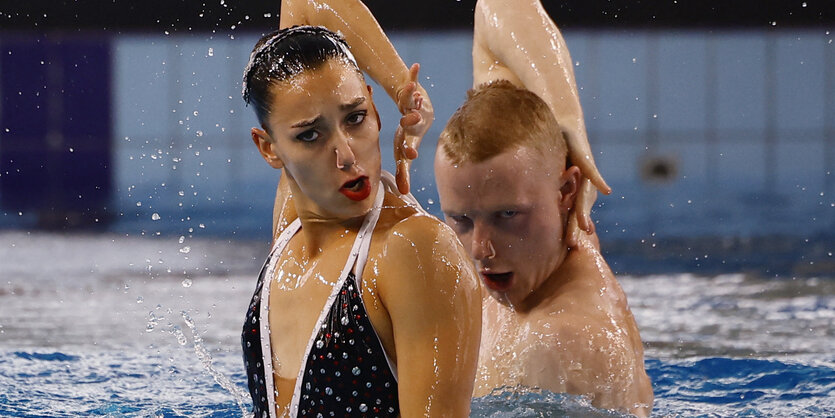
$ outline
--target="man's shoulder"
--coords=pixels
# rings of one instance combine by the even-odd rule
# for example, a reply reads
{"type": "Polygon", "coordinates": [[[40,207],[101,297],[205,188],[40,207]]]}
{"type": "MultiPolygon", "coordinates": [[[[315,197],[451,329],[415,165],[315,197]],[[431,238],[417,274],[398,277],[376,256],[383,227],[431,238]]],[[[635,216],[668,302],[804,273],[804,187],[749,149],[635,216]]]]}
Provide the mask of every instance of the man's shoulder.
{"type": "Polygon", "coordinates": [[[576,349],[605,344],[615,348],[620,346],[619,341],[629,340],[628,336],[633,330],[632,316],[622,298],[623,293],[615,279],[601,281],[597,286],[579,285],[548,300],[547,304],[537,308],[535,314],[530,316],[530,326],[545,335],[549,335],[554,343],[574,345],[576,349]]]}

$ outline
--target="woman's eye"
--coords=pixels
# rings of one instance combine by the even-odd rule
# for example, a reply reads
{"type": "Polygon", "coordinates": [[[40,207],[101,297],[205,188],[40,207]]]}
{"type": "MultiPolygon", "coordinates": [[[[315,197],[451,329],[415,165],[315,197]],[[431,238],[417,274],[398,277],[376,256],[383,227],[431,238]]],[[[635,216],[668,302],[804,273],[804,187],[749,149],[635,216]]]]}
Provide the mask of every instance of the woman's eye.
{"type": "Polygon", "coordinates": [[[306,142],[312,142],[319,138],[319,134],[317,131],[313,130],[309,130],[303,132],[296,136],[297,139],[306,142]]]}
{"type": "Polygon", "coordinates": [[[366,116],[366,112],[364,111],[360,111],[362,112],[356,112],[349,115],[346,121],[350,125],[357,125],[363,122],[366,116]]]}

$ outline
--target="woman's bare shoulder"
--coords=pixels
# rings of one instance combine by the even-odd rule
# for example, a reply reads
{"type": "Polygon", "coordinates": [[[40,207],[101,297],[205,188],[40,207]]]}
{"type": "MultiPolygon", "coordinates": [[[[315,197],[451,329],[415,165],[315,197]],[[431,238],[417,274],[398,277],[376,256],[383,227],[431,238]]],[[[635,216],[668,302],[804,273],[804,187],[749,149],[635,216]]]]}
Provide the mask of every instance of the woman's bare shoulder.
{"type": "Polygon", "coordinates": [[[401,196],[390,193],[387,193],[384,201],[380,219],[377,229],[386,238],[407,236],[417,240],[426,238],[433,239],[437,237],[445,237],[451,234],[454,238],[454,232],[440,220],[401,196]]]}
{"type": "Polygon", "coordinates": [[[372,251],[378,258],[377,263],[381,272],[394,271],[404,272],[409,271],[431,271],[439,273],[460,274],[462,269],[467,270],[471,264],[460,242],[452,230],[438,218],[408,205],[407,207],[390,207],[384,210],[372,244],[372,251]]]}

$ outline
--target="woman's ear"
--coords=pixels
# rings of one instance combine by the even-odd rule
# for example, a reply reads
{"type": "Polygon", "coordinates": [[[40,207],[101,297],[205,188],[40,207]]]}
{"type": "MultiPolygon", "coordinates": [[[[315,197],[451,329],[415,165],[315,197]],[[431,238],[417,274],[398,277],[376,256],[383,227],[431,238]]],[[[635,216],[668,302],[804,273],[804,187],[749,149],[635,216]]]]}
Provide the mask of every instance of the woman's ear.
{"type": "Polygon", "coordinates": [[[566,168],[560,179],[560,201],[559,203],[560,209],[563,213],[567,213],[574,208],[576,199],[580,184],[581,176],[579,167],[573,165],[566,168]]]}
{"type": "Polygon", "coordinates": [[[378,126],[378,131],[382,130],[381,129],[381,121],[380,116],[373,101],[373,90],[371,86],[367,84],[367,89],[369,93],[369,96],[372,110],[373,110],[378,126]]]}
{"type": "Polygon", "coordinates": [[[276,153],[275,153],[273,140],[265,130],[253,127],[251,130],[251,136],[253,141],[258,149],[259,152],[268,164],[275,169],[279,169],[283,168],[283,163],[276,153]]]}

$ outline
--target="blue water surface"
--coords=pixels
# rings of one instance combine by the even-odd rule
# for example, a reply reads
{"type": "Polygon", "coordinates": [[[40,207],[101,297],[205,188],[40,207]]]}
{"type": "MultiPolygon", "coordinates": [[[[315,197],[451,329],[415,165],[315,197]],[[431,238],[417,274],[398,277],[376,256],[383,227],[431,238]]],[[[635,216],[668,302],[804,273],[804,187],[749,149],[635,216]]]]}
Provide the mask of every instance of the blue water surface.
{"type": "MultiPolygon", "coordinates": [[[[187,346],[173,355],[150,349],[139,352],[109,351],[80,353],[25,351],[7,351],[0,353],[0,416],[26,417],[33,416],[70,417],[74,416],[213,417],[237,417],[250,408],[240,356],[233,352],[217,352],[212,357],[213,368],[237,384],[234,391],[226,390],[198,363],[187,346]]],[[[656,400],[653,416],[832,416],[835,412],[835,363],[818,361],[806,363],[776,359],[755,359],[712,357],[669,360],[647,359],[647,371],[653,381],[656,400]]],[[[601,417],[624,416],[615,412],[596,409],[585,398],[541,391],[504,389],[473,401],[472,417],[555,417],[566,416],[601,417]]]]}
{"type": "MultiPolygon", "coordinates": [[[[0,417],[236,417],[249,414],[250,406],[240,346],[241,327],[267,243],[167,237],[152,240],[104,235],[79,235],[0,233],[0,334],[0,417]]],[[[646,366],[655,394],[653,416],[712,417],[739,416],[770,417],[835,416],[835,281],[832,277],[776,278],[737,273],[709,276],[682,273],[619,277],[638,324],[645,349],[646,366]]],[[[621,414],[594,408],[586,398],[531,389],[504,388],[473,402],[472,417],[609,417],[621,414]]]]}

